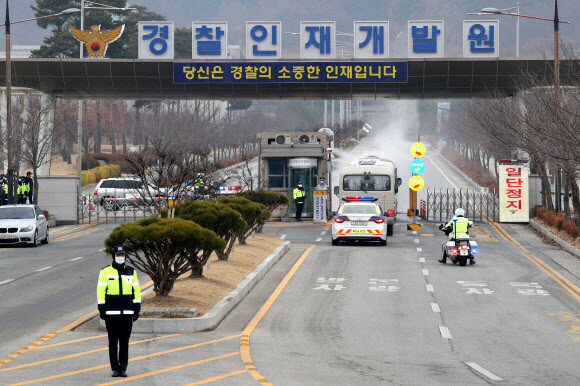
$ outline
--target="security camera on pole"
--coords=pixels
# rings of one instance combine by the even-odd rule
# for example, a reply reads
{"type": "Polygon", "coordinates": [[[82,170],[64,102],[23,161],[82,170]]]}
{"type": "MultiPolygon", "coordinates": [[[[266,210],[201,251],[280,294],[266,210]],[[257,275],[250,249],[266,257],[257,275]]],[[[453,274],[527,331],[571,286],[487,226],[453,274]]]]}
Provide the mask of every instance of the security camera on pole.
{"type": "Polygon", "coordinates": [[[409,180],[410,204],[410,208],[408,214],[412,211],[412,219],[411,223],[407,225],[407,230],[411,230],[416,231],[421,229],[420,224],[415,224],[415,218],[417,210],[417,192],[423,188],[424,184],[423,177],[419,176],[425,169],[425,164],[421,159],[426,153],[426,148],[424,144],[420,142],[416,142],[411,147],[410,151],[414,158],[410,164],[410,168],[412,175],[409,180]]]}

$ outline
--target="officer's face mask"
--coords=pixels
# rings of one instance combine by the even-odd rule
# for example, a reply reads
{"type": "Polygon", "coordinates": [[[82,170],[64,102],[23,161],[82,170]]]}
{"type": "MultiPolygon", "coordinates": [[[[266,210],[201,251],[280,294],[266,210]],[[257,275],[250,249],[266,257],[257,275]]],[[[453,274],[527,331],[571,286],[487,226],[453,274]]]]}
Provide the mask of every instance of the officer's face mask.
{"type": "Polygon", "coordinates": [[[301,188],[304,186],[302,184],[298,184],[298,187],[301,188]]]}
{"type": "Polygon", "coordinates": [[[115,259],[116,264],[120,265],[124,265],[126,260],[125,255],[115,255],[114,261],[115,259]]]}

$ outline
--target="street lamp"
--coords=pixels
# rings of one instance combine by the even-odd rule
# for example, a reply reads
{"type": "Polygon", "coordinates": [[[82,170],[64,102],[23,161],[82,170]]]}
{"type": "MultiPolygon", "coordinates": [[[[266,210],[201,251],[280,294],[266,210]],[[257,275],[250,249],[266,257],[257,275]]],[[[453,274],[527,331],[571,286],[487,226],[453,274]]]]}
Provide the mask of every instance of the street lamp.
{"type": "Polygon", "coordinates": [[[65,15],[80,12],[80,9],[71,8],[64,10],[60,13],[48,15],[11,22],[9,14],[9,1],[7,0],[6,3],[6,18],[5,23],[0,25],[1,26],[5,26],[6,48],[6,107],[7,111],[6,118],[6,136],[7,156],[8,194],[8,204],[14,204],[14,183],[12,137],[12,123],[11,100],[11,45],[10,41],[11,33],[10,29],[11,25],[31,21],[65,15]]]}
{"type": "MultiPolygon", "coordinates": [[[[554,97],[557,104],[559,105],[560,97],[560,83],[559,60],[559,23],[572,24],[568,21],[563,21],[559,19],[558,12],[558,4],[557,0],[554,0],[554,18],[552,19],[519,14],[507,13],[501,10],[494,8],[485,8],[477,15],[506,15],[547,21],[552,21],[554,25],[554,97]]],[[[556,212],[560,212],[561,192],[561,175],[559,169],[556,176],[556,212]]]]}

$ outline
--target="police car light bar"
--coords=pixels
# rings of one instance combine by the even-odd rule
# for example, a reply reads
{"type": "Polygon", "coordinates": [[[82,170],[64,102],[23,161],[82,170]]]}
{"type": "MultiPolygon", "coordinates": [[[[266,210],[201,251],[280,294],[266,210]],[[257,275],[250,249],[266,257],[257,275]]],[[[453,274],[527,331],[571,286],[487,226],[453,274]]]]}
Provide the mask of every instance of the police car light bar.
{"type": "Polygon", "coordinates": [[[344,201],[347,202],[374,202],[378,200],[378,198],[373,196],[347,196],[341,199],[344,201]]]}
{"type": "Polygon", "coordinates": [[[242,188],[242,186],[230,186],[230,190],[241,190],[242,188]]]}

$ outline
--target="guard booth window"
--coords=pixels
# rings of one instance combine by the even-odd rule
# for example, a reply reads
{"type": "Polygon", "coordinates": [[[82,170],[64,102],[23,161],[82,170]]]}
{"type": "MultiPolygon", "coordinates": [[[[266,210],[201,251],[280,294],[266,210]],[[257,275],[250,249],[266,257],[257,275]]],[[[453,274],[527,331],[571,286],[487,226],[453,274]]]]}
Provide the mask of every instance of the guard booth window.
{"type": "Polygon", "coordinates": [[[269,188],[287,188],[287,173],[286,166],[284,158],[268,158],[268,182],[269,188]]]}

